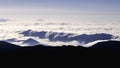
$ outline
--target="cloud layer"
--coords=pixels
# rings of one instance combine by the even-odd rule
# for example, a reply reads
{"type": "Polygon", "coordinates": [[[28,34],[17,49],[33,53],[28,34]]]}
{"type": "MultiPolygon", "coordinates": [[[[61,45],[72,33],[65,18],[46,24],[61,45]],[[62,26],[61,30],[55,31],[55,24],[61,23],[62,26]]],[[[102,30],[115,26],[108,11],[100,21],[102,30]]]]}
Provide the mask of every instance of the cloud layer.
{"type": "Polygon", "coordinates": [[[9,20],[10,19],[5,19],[1,18],[0,21],[1,22],[8,22],[9,20]]]}
{"type": "MultiPolygon", "coordinates": [[[[44,22],[45,21],[41,22],[38,22],[36,26],[35,23],[36,22],[34,19],[34,22],[30,20],[31,21],[24,22],[4,23],[0,25],[0,31],[1,35],[0,36],[0,40],[5,40],[12,43],[16,43],[15,44],[24,46],[23,42],[29,40],[30,38],[34,40],[35,44],[36,43],[35,41],[39,42],[40,44],[44,44],[48,45],[47,44],[55,46],[70,45],[76,45],[76,46],[78,45],[91,44],[89,43],[94,44],[93,42],[98,42],[102,40],[102,41],[106,40],[110,40],[114,38],[115,39],[119,39],[120,41],[120,30],[119,28],[120,24],[118,23],[87,23],[80,24],[79,22],[78,24],[72,23],[64,23],[46,22],[48,21],[44,22]]],[[[28,42],[27,43],[28,45],[28,42]]]]}

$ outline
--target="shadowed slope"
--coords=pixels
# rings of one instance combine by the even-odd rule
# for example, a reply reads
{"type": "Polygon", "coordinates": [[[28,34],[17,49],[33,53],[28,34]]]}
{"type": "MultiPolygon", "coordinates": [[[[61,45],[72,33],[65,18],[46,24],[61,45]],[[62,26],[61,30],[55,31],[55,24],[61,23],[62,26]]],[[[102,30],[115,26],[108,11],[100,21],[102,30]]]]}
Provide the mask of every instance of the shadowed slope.
{"type": "Polygon", "coordinates": [[[96,44],[89,48],[91,49],[95,49],[98,50],[96,49],[103,50],[114,52],[119,52],[120,54],[120,41],[109,41],[105,42],[100,42],[96,44]]]}
{"type": "Polygon", "coordinates": [[[10,63],[11,63],[11,61],[15,63],[17,62],[18,63],[30,64],[41,63],[45,64],[54,63],[59,63],[61,62],[65,64],[68,63],[78,63],[78,62],[80,63],[87,64],[91,63],[91,61],[95,63],[97,63],[98,61],[98,63],[102,62],[102,64],[105,63],[114,63],[116,61],[120,61],[119,56],[120,58],[119,54],[120,55],[120,50],[119,46],[120,42],[116,41],[109,41],[107,42],[103,42],[93,45],[93,47],[87,48],[86,48],[79,46],[78,47],[70,46],[54,47],[40,45],[31,47],[21,47],[11,44],[4,42],[0,42],[1,47],[4,49],[10,49],[8,48],[16,49],[15,52],[16,53],[9,52],[11,51],[7,52],[6,51],[6,55],[3,55],[0,53],[1,56],[0,57],[2,56],[2,58],[0,58],[0,59],[2,62],[6,62],[6,61],[10,63]],[[114,49],[117,45],[118,50],[117,48],[118,52],[115,52],[114,49]],[[7,55],[8,53],[9,55],[7,55]],[[7,57],[9,56],[9,58],[7,57]]]}
{"type": "Polygon", "coordinates": [[[7,52],[15,50],[18,48],[19,48],[21,47],[13,44],[12,44],[2,41],[0,41],[0,51],[9,51],[7,52]]]}

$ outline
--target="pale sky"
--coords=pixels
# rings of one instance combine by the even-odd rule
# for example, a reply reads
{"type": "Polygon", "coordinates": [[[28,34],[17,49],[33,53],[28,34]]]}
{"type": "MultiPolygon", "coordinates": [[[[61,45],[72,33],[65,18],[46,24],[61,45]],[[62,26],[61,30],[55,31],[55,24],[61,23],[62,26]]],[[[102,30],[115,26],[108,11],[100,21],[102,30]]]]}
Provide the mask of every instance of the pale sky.
{"type": "Polygon", "coordinates": [[[55,22],[62,22],[79,23],[110,23],[108,22],[117,23],[115,22],[119,23],[120,21],[120,0],[0,0],[0,18],[11,19],[21,19],[18,21],[27,20],[33,20],[42,19],[49,20],[55,22]]]}

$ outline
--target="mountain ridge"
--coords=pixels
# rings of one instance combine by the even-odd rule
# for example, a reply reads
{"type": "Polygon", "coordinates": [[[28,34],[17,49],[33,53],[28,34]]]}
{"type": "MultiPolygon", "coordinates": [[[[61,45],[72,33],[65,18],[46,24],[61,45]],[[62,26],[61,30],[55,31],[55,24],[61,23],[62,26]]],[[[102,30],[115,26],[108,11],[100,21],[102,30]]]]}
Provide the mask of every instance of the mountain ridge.
{"type": "Polygon", "coordinates": [[[109,41],[95,44],[95,46],[87,48],[85,47],[80,46],[76,46],[76,47],[71,45],[65,46],[67,45],[53,47],[49,46],[37,45],[38,46],[27,47],[23,47],[17,46],[16,48],[16,45],[1,41],[0,40],[0,49],[1,49],[2,46],[4,46],[4,44],[8,44],[6,45],[13,48],[11,49],[15,49],[11,51],[10,50],[6,52],[5,50],[3,51],[0,50],[0,56],[0,60],[3,62],[1,63],[5,62],[12,63],[10,62],[17,63],[32,64],[39,63],[48,64],[52,62],[54,63],[58,63],[63,62],[61,63],[81,62],[81,63],[83,62],[87,62],[86,65],[88,62],[91,63],[91,61],[95,63],[97,63],[98,61],[98,63],[102,62],[102,64],[105,63],[113,63],[117,61],[120,61],[120,44],[119,46],[120,42],[120,41],[109,41]],[[117,46],[118,49],[117,50],[113,48],[114,49],[111,49],[111,45],[113,47],[117,46]],[[106,47],[108,48],[104,48],[104,44],[106,47]]]}

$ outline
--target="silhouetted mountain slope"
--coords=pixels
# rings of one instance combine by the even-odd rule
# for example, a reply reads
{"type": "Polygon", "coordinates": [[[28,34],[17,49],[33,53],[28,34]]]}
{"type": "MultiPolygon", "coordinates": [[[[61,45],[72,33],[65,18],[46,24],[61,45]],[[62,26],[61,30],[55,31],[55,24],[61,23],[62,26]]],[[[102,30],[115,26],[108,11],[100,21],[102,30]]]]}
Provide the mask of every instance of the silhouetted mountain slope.
{"type": "Polygon", "coordinates": [[[97,49],[102,50],[114,52],[119,52],[120,54],[120,41],[108,41],[106,42],[100,42],[96,44],[91,47],[90,48],[90,49],[94,49],[99,50],[97,49]]]}
{"type": "Polygon", "coordinates": [[[19,48],[21,47],[13,44],[12,44],[2,41],[0,41],[0,51],[9,51],[7,52],[15,50],[18,48],[19,48]]]}
{"type": "Polygon", "coordinates": [[[0,59],[2,62],[11,62],[11,61],[15,63],[17,62],[18,63],[30,64],[39,63],[47,64],[54,63],[72,63],[70,64],[75,63],[83,63],[87,64],[88,62],[88,64],[92,62],[95,63],[101,62],[104,63],[115,63],[115,61],[120,61],[119,54],[120,56],[120,49],[119,46],[120,42],[118,41],[110,41],[106,42],[101,42],[97,44],[96,43],[93,47],[87,48],[79,46],[78,47],[70,46],[57,47],[45,46],[41,45],[30,47],[21,47],[11,44],[4,42],[0,42],[0,44],[3,49],[12,48],[18,48],[15,51],[15,53],[10,52],[12,51],[6,53],[6,55],[2,55],[0,52],[0,59]],[[115,53],[114,50],[114,48],[119,48],[116,50],[119,50],[119,51],[115,53]],[[10,55],[7,55],[8,54],[10,55]],[[3,61],[2,60],[3,58],[3,61]]]}
{"type": "Polygon", "coordinates": [[[87,52],[85,53],[89,52],[88,53],[92,51],[94,51],[94,52],[98,51],[98,50],[102,52],[103,51],[109,52],[107,51],[114,52],[119,52],[120,54],[120,41],[114,41],[100,42],[96,44],[91,47],[87,48],[80,46],[76,47],[72,46],[68,45],[70,46],[61,46],[63,47],[59,46],[53,47],[50,46],[38,45],[30,47],[29,46],[27,47],[22,47],[12,44],[6,42],[0,41],[0,51],[5,51],[9,50],[7,51],[12,50],[16,50],[16,52],[20,53],[24,52],[22,53],[29,53],[34,52],[32,53],[46,52],[56,52],[57,54],[57,50],[59,52],[63,52],[63,53],[67,52],[71,53],[74,52],[78,53],[79,52],[87,52]]]}

